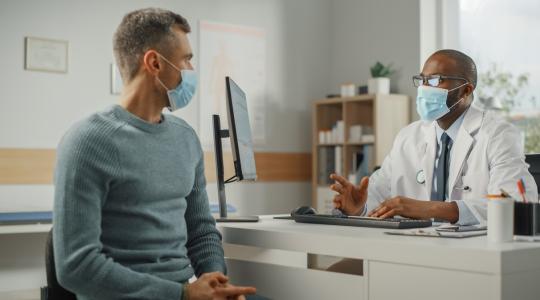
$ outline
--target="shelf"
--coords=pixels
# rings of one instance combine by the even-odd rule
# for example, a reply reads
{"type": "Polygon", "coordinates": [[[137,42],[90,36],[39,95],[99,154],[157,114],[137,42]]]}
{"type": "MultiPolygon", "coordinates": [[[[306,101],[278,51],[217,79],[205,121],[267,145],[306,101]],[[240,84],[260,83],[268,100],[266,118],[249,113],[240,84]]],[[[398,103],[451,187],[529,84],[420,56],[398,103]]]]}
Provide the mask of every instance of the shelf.
{"type": "Polygon", "coordinates": [[[346,145],[344,146],[355,146],[372,145],[376,143],[374,142],[348,142],[344,144],[346,145]]]}
{"type": "Polygon", "coordinates": [[[323,105],[340,104],[344,102],[349,102],[368,101],[372,101],[375,99],[376,95],[370,94],[365,94],[361,95],[358,95],[350,97],[336,97],[317,100],[315,103],[318,105],[323,105]]]}
{"type": "Polygon", "coordinates": [[[317,144],[317,147],[324,147],[341,146],[355,146],[372,145],[376,143],[374,142],[348,142],[344,143],[331,143],[317,144]]]}
{"type": "Polygon", "coordinates": [[[410,107],[409,98],[405,95],[392,94],[386,95],[365,94],[351,97],[337,97],[317,100],[313,101],[312,136],[312,192],[313,196],[312,203],[314,207],[324,209],[328,208],[332,193],[329,189],[330,184],[322,184],[328,180],[320,177],[334,169],[339,170],[346,179],[353,167],[353,161],[357,160],[356,152],[368,150],[367,170],[372,171],[374,166],[382,164],[384,157],[389,153],[395,137],[401,128],[405,127],[409,123],[410,107]],[[344,135],[339,135],[345,141],[338,143],[320,143],[320,131],[331,130],[338,121],[343,121],[344,135]],[[362,126],[362,136],[370,137],[359,139],[360,135],[356,130],[351,133],[351,127],[357,125],[362,126]],[[321,160],[320,155],[323,155],[325,160],[321,160]],[[334,166],[337,161],[339,167],[334,166]],[[338,155],[339,161],[334,158],[338,155]],[[333,151],[339,148],[339,152],[333,151]],[[325,190],[329,193],[320,192],[325,190]]]}

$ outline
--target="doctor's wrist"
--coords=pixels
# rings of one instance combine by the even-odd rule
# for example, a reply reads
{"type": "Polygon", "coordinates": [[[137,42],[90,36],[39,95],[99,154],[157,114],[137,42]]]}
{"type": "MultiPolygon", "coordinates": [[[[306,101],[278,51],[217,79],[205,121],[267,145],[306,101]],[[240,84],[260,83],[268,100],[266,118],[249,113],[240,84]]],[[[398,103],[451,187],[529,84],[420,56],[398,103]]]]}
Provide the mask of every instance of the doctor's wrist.
{"type": "Polygon", "coordinates": [[[443,219],[449,222],[454,223],[458,221],[459,217],[459,210],[457,205],[454,201],[448,202],[442,202],[430,201],[430,212],[429,214],[431,218],[439,219],[443,219]]]}
{"type": "Polygon", "coordinates": [[[366,203],[364,203],[364,204],[360,206],[357,210],[351,213],[350,215],[355,216],[363,216],[366,212],[366,203]]]}

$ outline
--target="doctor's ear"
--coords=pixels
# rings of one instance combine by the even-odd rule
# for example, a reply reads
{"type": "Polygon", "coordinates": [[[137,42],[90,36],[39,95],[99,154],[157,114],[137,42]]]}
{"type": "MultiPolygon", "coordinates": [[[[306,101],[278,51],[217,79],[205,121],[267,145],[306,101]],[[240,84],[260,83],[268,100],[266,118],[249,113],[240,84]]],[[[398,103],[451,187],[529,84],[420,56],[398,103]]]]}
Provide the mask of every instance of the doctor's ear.
{"type": "Polygon", "coordinates": [[[464,101],[466,101],[470,99],[472,100],[470,96],[471,96],[474,90],[474,86],[472,84],[468,83],[462,87],[459,91],[459,94],[458,99],[464,98],[464,101]]]}
{"type": "Polygon", "coordinates": [[[467,98],[470,98],[471,94],[472,95],[475,88],[474,87],[472,84],[469,83],[463,87],[463,95],[466,95],[467,98]]]}

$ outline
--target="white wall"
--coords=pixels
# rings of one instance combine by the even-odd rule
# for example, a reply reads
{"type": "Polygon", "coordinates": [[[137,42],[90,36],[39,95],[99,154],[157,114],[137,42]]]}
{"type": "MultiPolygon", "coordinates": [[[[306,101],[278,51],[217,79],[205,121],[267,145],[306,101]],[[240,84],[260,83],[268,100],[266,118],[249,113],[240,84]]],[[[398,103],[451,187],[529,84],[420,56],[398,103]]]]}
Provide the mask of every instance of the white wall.
{"type": "Polygon", "coordinates": [[[434,52],[440,49],[448,48],[459,49],[459,1],[453,0],[420,0],[420,61],[423,62],[434,52]]]}
{"type": "MultiPolygon", "coordinates": [[[[310,152],[311,101],[332,92],[338,92],[340,83],[350,81],[365,83],[369,77],[369,67],[377,60],[387,63],[392,62],[398,71],[392,78],[392,91],[410,95],[412,100],[416,94],[409,77],[420,69],[420,17],[419,0],[398,1],[386,0],[359,1],[355,0],[259,0],[145,1],[23,1],[9,0],[0,2],[0,37],[2,41],[1,55],[5,58],[0,69],[0,102],[0,147],[54,148],[62,135],[72,123],[95,111],[117,102],[117,97],[109,94],[109,64],[113,62],[112,35],[123,15],[134,9],[151,6],[158,6],[179,12],[189,19],[194,30],[190,37],[196,55],[198,46],[198,20],[209,20],[261,27],[267,31],[267,136],[269,142],[257,150],[285,152],[310,152]],[[65,74],[24,71],[24,36],[50,37],[70,41],[69,73],[65,74]]],[[[238,199],[242,213],[283,212],[299,204],[309,203],[310,191],[308,183],[253,183],[250,188],[271,186],[288,191],[282,199],[276,199],[271,206],[244,193],[243,183],[231,188],[231,199],[238,199]],[[243,201],[254,201],[260,205],[249,205],[250,209],[244,212],[243,201]]],[[[24,210],[30,206],[48,209],[52,202],[52,187],[38,187],[39,193],[31,186],[0,186],[0,210],[24,210]],[[16,204],[9,195],[22,195],[16,204]]],[[[198,112],[198,100],[179,113],[195,128],[199,127],[198,112]]],[[[214,190],[209,190],[211,198],[215,195],[214,190]]]]}
{"type": "MultiPolygon", "coordinates": [[[[62,135],[73,122],[118,101],[117,97],[109,94],[109,67],[113,61],[112,36],[123,15],[131,10],[151,6],[166,8],[180,13],[190,21],[193,31],[190,38],[195,55],[194,63],[197,67],[198,29],[199,20],[209,20],[264,28],[267,33],[267,135],[268,143],[257,150],[284,152],[310,152],[311,100],[325,94],[328,74],[324,72],[328,67],[328,45],[324,42],[329,34],[328,2],[323,0],[270,1],[253,1],[245,0],[223,1],[214,0],[196,1],[13,1],[0,2],[0,37],[2,41],[1,56],[8,59],[2,59],[0,97],[1,101],[0,118],[0,147],[33,148],[55,148],[62,135]],[[68,74],[59,74],[24,71],[23,66],[24,36],[34,36],[68,40],[70,44],[69,70],[68,74]]],[[[271,213],[286,212],[299,205],[309,203],[310,193],[309,183],[256,183],[245,186],[241,183],[229,188],[231,203],[237,202],[241,213],[271,213]],[[281,197],[271,200],[248,191],[274,190],[284,191],[281,197]]],[[[50,209],[53,191],[52,186],[0,186],[0,210],[50,209]]],[[[199,126],[197,99],[180,113],[196,130],[199,126]]],[[[212,199],[217,194],[211,187],[209,192],[212,199]]]]}
{"type": "MultiPolygon", "coordinates": [[[[112,35],[123,15],[134,9],[151,6],[166,8],[179,12],[190,20],[193,30],[190,38],[196,55],[198,44],[198,20],[207,20],[261,27],[267,31],[267,89],[268,93],[267,134],[268,143],[257,150],[284,152],[309,152],[311,145],[311,102],[339,89],[339,83],[346,81],[365,83],[369,77],[369,67],[377,60],[392,62],[399,72],[393,77],[392,90],[415,97],[409,76],[419,71],[419,0],[398,1],[380,0],[274,0],[112,1],[33,1],[1,0],[0,5],[0,123],[0,147],[33,148],[55,148],[62,135],[72,123],[95,111],[114,103],[119,99],[109,94],[109,64],[113,62],[112,35]],[[70,40],[69,74],[57,74],[25,71],[23,55],[25,35],[70,40]]],[[[228,202],[237,205],[241,213],[252,214],[288,212],[291,208],[311,202],[310,183],[241,183],[228,186],[228,202]]],[[[9,243],[10,247],[0,253],[5,259],[0,259],[0,290],[36,287],[44,283],[41,246],[43,237],[17,235],[2,238],[0,244],[9,243]],[[16,249],[34,249],[20,254],[16,249]]],[[[51,209],[54,188],[49,185],[0,185],[0,211],[51,209]]],[[[197,129],[199,124],[197,102],[178,113],[197,129]]],[[[215,183],[209,183],[208,191],[211,199],[215,199],[216,192],[215,183]]]]}
{"type": "Polygon", "coordinates": [[[418,74],[420,69],[420,40],[419,33],[420,21],[419,0],[396,1],[392,0],[372,0],[368,1],[348,0],[332,0],[331,13],[332,26],[330,42],[332,46],[330,66],[330,87],[334,93],[339,93],[339,85],[344,82],[353,82],[357,84],[367,84],[367,80],[371,77],[370,68],[377,60],[385,64],[392,63],[397,72],[391,78],[391,92],[409,95],[411,99],[412,117],[416,117],[413,100],[416,96],[416,91],[412,84],[411,76],[418,74]]]}
{"type": "MultiPolygon", "coordinates": [[[[268,143],[257,150],[285,152],[306,152],[310,151],[311,123],[311,99],[318,98],[326,92],[329,46],[324,42],[329,35],[328,1],[322,0],[267,0],[253,1],[245,0],[151,1],[29,1],[3,0],[0,4],[0,58],[0,143],[0,147],[31,148],[55,148],[62,135],[75,121],[118,101],[117,97],[109,94],[109,66],[113,62],[112,35],[124,14],[138,8],[156,6],[173,10],[180,13],[190,21],[194,31],[190,36],[197,66],[198,23],[201,19],[265,28],[267,35],[267,88],[268,92],[267,131],[268,143]],[[68,74],[58,74],[24,71],[24,36],[34,36],[68,40],[70,44],[69,70],[68,74]]],[[[2,246],[0,265],[0,291],[36,287],[45,283],[42,246],[44,235],[14,235],[0,237],[0,245],[10,244],[8,248],[2,246]],[[34,249],[31,251],[18,251],[18,249],[34,249]]],[[[289,212],[292,208],[310,203],[310,183],[237,183],[227,187],[229,203],[237,206],[241,214],[281,213],[289,212]]],[[[52,208],[53,190],[52,185],[0,185],[0,211],[37,210],[48,210],[52,208]]],[[[180,113],[194,128],[199,129],[197,100],[180,113]]],[[[208,192],[212,201],[217,196],[215,184],[209,183],[208,192]]]]}

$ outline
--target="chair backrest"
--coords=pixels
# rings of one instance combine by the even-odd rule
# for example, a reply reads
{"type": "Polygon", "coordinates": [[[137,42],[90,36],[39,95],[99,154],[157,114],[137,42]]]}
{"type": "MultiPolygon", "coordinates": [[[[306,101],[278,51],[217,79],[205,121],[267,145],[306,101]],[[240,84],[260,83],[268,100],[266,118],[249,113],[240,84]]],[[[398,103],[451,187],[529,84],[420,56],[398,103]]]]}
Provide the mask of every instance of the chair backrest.
{"type": "Polygon", "coordinates": [[[529,171],[533,177],[536,183],[539,194],[540,192],[540,154],[529,154],[525,155],[525,160],[529,165],[529,171]]]}
{"type": "Polygon", "coordinates": [[[76,296],[72,293],[61,286],[58,281],[56,275],[54,254],[53,243],[53,233],[52,228],[48,234],[46,242],[45,253],[46,274],[47,280],[47,287],[42,288],[41,295],[42,300],[76,300],[76,296]]]}

